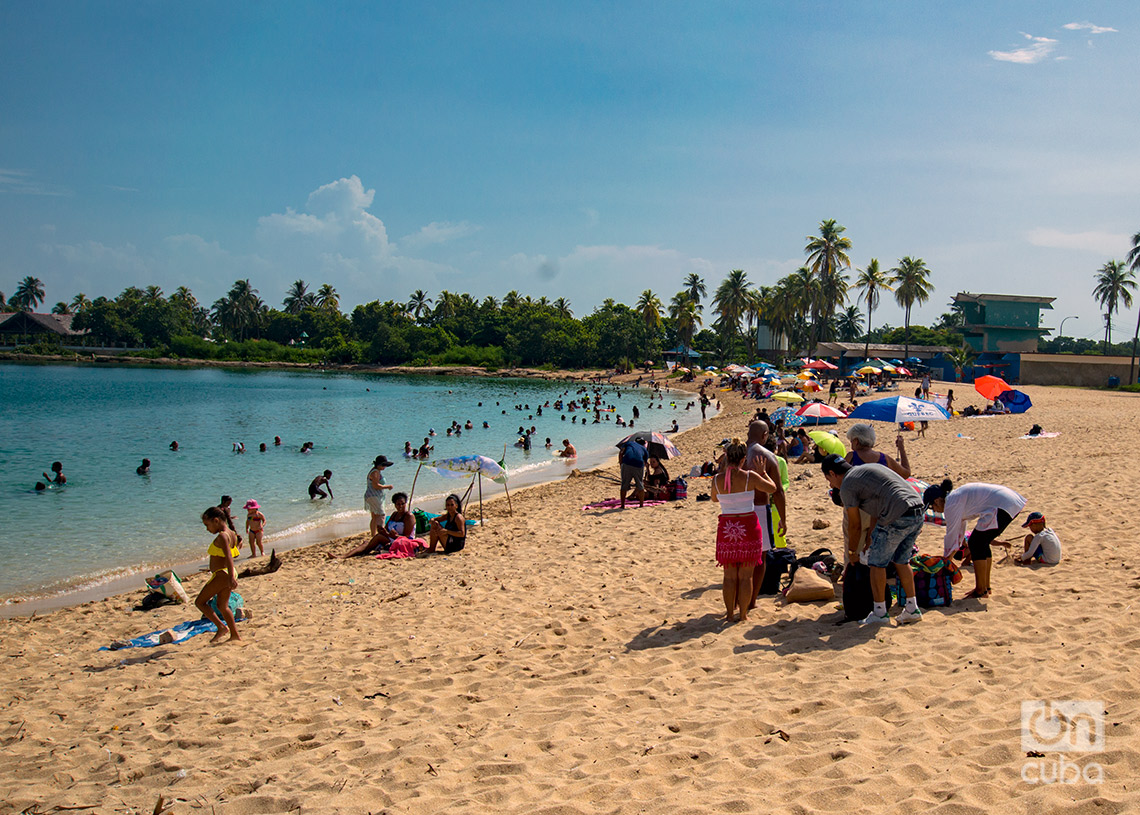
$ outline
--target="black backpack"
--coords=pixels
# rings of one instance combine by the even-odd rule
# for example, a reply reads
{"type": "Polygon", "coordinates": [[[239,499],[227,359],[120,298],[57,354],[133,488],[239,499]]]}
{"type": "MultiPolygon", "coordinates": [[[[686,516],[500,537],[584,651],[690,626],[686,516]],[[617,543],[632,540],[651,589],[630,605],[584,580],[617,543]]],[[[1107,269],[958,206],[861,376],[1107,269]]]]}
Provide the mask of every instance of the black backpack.
{"type": "MultiPolygon", "coordinates": [[[[870,567],[861,563],[849,563],[844,570],[842,580],[842,599],[844,618],[843,622],[852,621],[862,621],[872,612],[874,604],[870,578],[870,567]]],[[[893,596],[888,585],[885,599],[889,610],[893,602],[893,596]]],[[[888,570],[888,578],[894,575],[893,565],[888,570]]]]}
{"type": "Polygon", "coordinates": [[[790,548],[779,548],[769,550],[763,554],[766,567],[764,576],[757,594],[766,595],[774,595],[780,593],[782,578],[797,565],[797,558],[794,550],[790,548]]]}

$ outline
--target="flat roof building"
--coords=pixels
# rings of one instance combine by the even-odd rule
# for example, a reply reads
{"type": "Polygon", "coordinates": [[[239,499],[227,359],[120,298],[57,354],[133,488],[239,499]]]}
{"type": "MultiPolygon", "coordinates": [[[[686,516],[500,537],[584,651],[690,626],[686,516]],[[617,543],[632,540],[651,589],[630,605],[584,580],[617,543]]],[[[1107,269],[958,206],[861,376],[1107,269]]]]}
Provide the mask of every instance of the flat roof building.
{"type": "Polygon", "coordinates": [[[1040,336],[1048,333],[1053,329],[1041,326],[1041,310],[1052,310],[1053,297],[988,294],[975,294],[960,291],[952,300],[960,307],[964,318],[962,332],[971,349],[977,353],[1036,353],[1040,336]]]}

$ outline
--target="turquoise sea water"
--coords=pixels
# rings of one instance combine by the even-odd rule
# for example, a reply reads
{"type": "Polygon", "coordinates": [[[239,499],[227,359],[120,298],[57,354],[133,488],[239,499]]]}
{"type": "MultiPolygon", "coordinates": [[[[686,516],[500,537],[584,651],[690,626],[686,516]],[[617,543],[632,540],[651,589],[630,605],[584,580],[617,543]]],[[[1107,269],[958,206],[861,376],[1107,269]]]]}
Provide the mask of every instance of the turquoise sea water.
{"type": "MultiPolygon", "coordinates": [[[[301,536],[364,531],[369,523],[362,496],[373,457],[382,452],[396,463],[384,475],[400,491],[409,491],[418,462],[401,457],[405,440],[417,446],[434,426],[435,459],[474,453],[501,459],[505,448],[511,487],[562,477],[571,467],[590,468],[615,455],[614,443],[631,431],[608,423],[579,425],[551,408],[537,414],[536,407],[582,385],[575,383],[506,379],[376,375],[236,369],[176,369],[0,364],[0,596],[9,602],[89,586],[127,572],[156,570],[203,558],[209,539],[198,517],[224,494],[233,496],[235,523],[244,526],[244,501],[256,498],[268,519],[266,544],[284,547],[301,536]],[[333,470],[334,501],[310,501],[307,484],[324,469],[333,470]],[[67,485],[36,494],[34,484],[56,459],[63,462],[67,485]],[[546,436],[556,444],[568,436],[580,453],[573,464],[554,458],[543,446],[546,436]],[[513,446],[520,425],[537,427],[536,443],[529,453],[513,446]],[[475,423],[458,438],[444,435],[452,421],[475,423]],[[152,462],[149,476],[134,472],[144,456],[152,462]],[[303,441],[315,442],[311,455],[298,452],[303,441]],[[232,453],[234,442],[245,442],[246,454],[232,453]],[[168,450],[171,440],[179,441],[179,452],[168,450]]],[[[684,410],[686,395],[675,392],[653,401],[648,388],[610,390],[605,397],[628,420],[636,404],[642,416],[635,429],[666,430],[675,417],[683,430],[701,421],[698,409],[684,410]]],[[[446,493],[465,490],[468,482],[439,476],[424,466],[415,488],[415,505],[432,509],[446,493]]],[[[485,497],[493,486],[484,480],[485,497]]]]}

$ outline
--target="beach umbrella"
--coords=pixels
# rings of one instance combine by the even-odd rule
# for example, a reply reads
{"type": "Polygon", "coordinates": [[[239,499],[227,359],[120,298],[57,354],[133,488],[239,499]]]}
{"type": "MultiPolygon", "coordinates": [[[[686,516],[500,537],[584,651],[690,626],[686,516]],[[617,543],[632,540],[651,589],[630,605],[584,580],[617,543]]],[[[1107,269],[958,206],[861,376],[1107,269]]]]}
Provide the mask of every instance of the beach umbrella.
{"type": "Polygon", "coordinates": [[[832,418],[846,418],[847,414],[822,402],[814,402],[804,405],[794,412],[797,415],[803,417],[832,418]]]}
{"type": "Polygon", "coordinates": [[[1018,390],[1013,389],[998,394],[997,400],[1002,402],[1009,410],[1013,414],[1020,414],[1025,412],[1032,406],[1032,402],[1027,394],[1018,390]]]}
{"type": "Polygon", "coordinates": [[[946,410],[935,403],[904,396],[894,396],[888,398],[865,402],[848,414],[848,418],[853,418],[896,423],[914,421],[932,421],[945,420],[950,418],[946,410]]]}
{"type": "Polygon", "coordinates": [[[806,392],[812,393],[820,391],[822,387],[816,380],[812,379],[813,380],[806,380],[800,383],[799,388],[806,392]]]}
{"type": "Polygon", "coordinates": [[[826,454],[833,454],[842,457],[846,456],[847,450],[842,440],[829,432],[816,430],[814,431],[808,431],[808,435],[819,448],[826,454]]]}
{"type": "Polygon", "coordinates": [[[804,380],[809,379],[813,379],[815,376],[814,372],[810,371],[803,371],[796,375],[798,379],[804,380]]]}
{"type": "Polygon", "coordinates": [[[838,370],[838,366],[829,363],[821,359],[817,359],[806,364],[806,368],[817,370],[838,370]]]}
{"type": "Polygon", "coordinates": [[[857,373],[862,374],[877,374],[881,373],[881,369],[870,365],[865,365],[857,370],[857,373]]]}
{"type": "Polygon", "coordinates": [[[499,483],[504,483],[506,479],[506,471],[499,463],[489,457],[478,455],[465,455],[431,462],[428,466],[438,474],[450,477],[463,477],[467,475],[476,474],[489,478],[499,483]]]}
{"type": "Polygon", "coordinates": [[[996,399],[998,395],[1013,389],[1004,380],[999,377],[989,375],[985,375],[975,379],[974,384],[974,388],[981,396],[992,401],[996,399]]]}
{"type": "Polygon", "coordinates": [[[904,376],[913,376],[912,372],[908,369],[900,365],[896,367],[896,373],[900,374],[904,376]]]}
{"type": "Polygon", "coordinates": [[[671,440],[662,433],[657,431],[648,432],[638,431],[624,438],[614,446],[620,447],[637,438],[642,438],[647,442],[647,446],[650,456],[660,459],[670,459],[681,455],[679,449],[673,444],[671,440]]]}
{"type": "Polygon", "coordinates": [[[777,393],[773,394],[772,398],[776,400],[787,402],[794,402],[798,403],[803,401],[803,397],[799,394],[789,391],[782,391],[777,393]]]}

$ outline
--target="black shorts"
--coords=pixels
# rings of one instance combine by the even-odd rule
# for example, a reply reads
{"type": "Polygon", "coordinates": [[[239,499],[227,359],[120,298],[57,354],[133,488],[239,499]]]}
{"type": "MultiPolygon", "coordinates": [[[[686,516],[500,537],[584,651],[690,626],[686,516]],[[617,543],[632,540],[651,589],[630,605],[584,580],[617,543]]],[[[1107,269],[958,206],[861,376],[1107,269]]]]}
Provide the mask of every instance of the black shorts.
{"type": "Polygon", "coordinates": [[[968,543],[971,559],[975,561],[992,559],[992,550],[991,545],[998,536],[1003,533],[1014,518],[1003,510],[997,510],[997,528],[990,530],[980,531],[976,529],[969,536],[968,543]]]}
{"type": "Polygon", "coordinates": [[[449,536],[444,546],[444,553],[447,554],[458,552],[464,548],[465,544],[465,538],[456,538],[449,536]]]}

